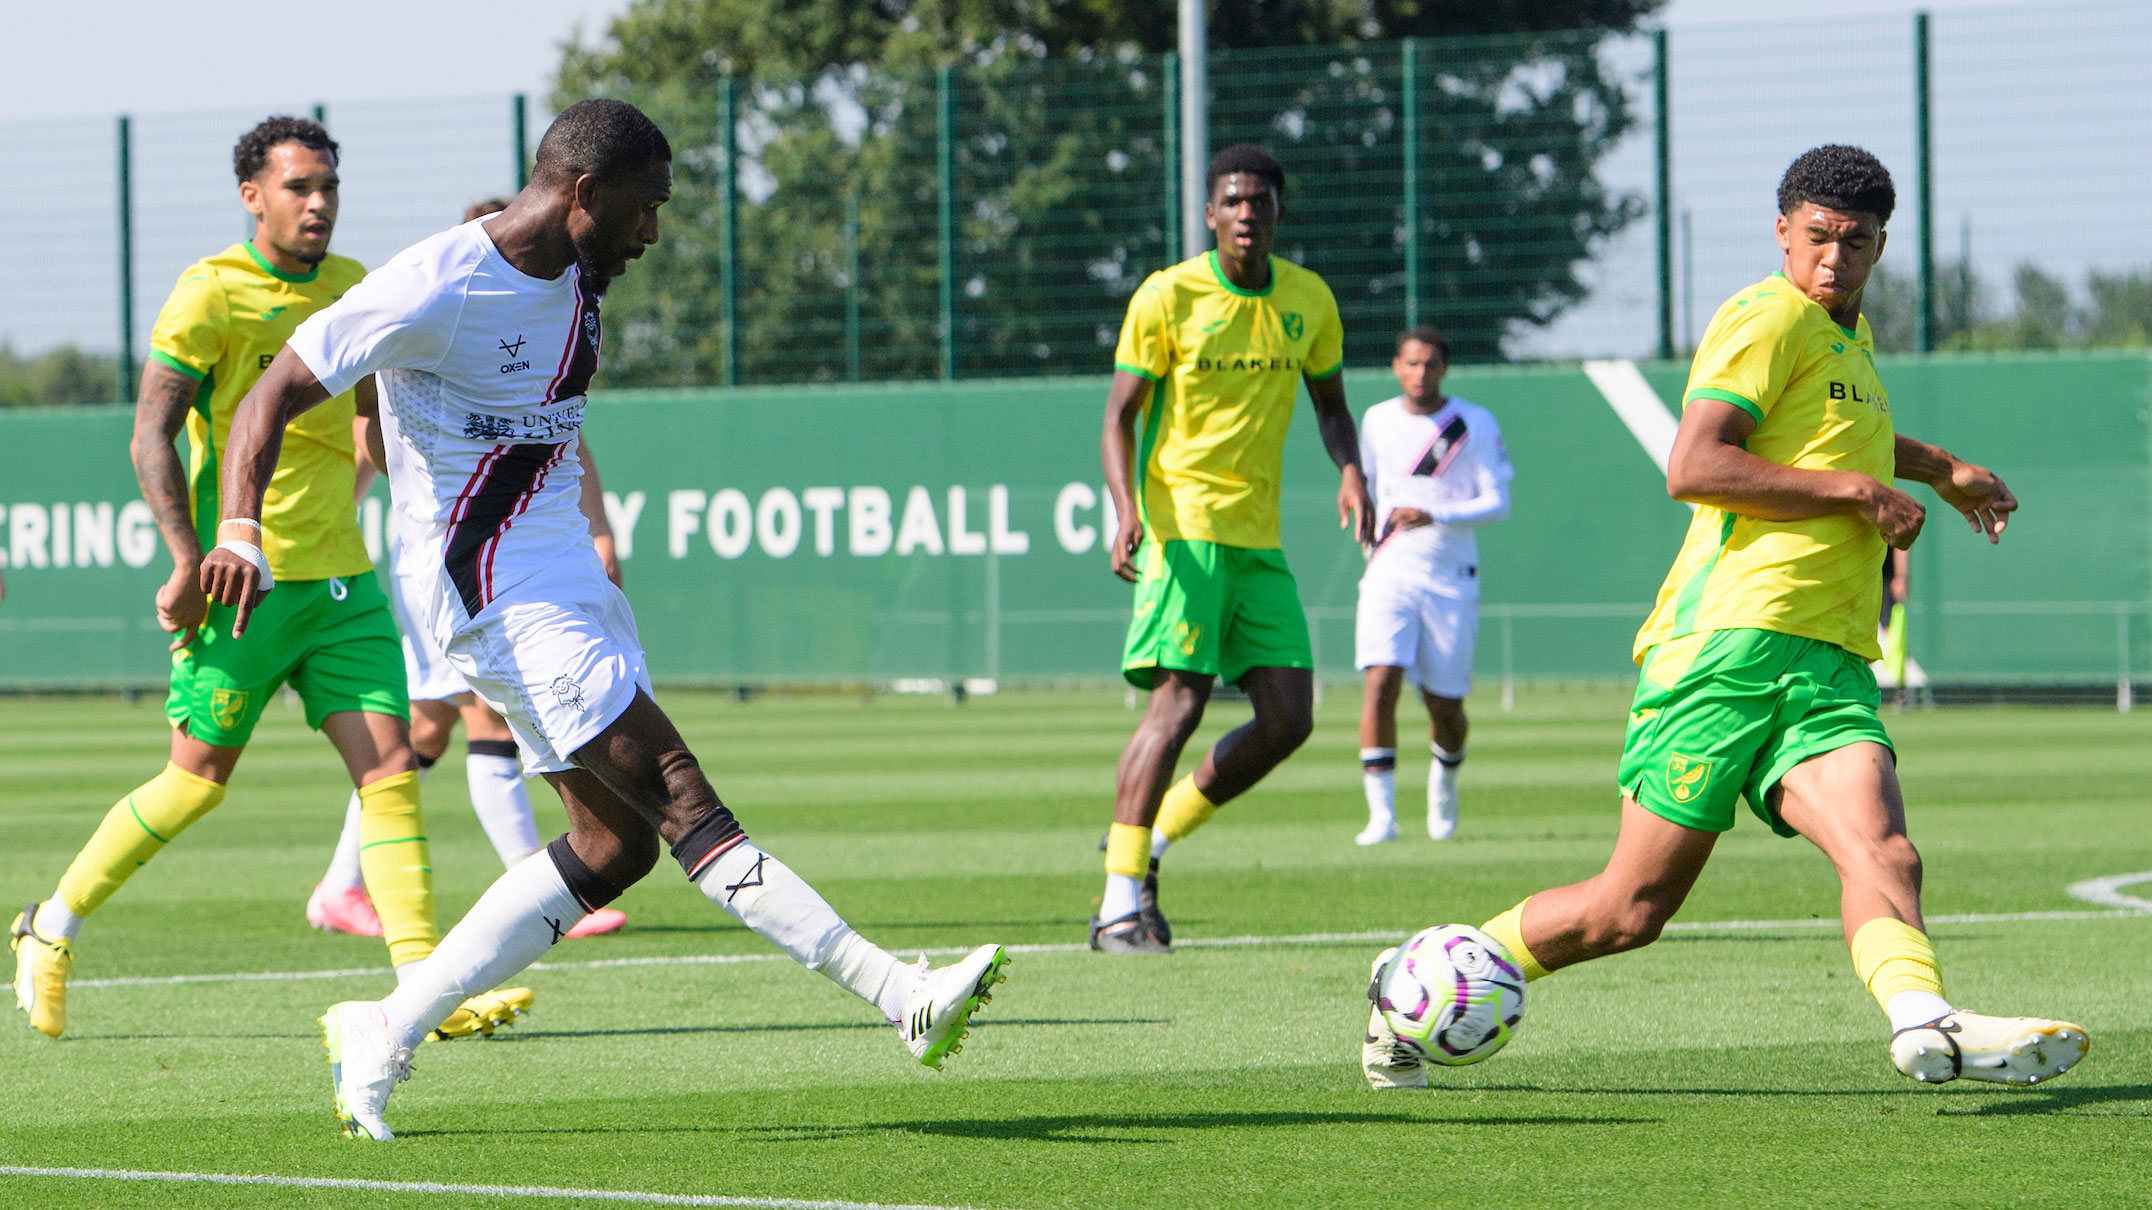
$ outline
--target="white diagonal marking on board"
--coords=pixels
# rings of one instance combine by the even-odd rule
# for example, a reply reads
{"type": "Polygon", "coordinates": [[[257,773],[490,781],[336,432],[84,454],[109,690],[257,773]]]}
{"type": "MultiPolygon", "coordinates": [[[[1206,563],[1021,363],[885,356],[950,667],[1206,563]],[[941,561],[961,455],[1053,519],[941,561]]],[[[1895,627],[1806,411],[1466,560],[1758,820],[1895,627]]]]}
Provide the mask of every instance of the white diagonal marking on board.
{"type": "Polygon", "coordinates": [[[1582,368],[1617,416],[1661,471],[1665,472],[1678,426],[1678,420],[1632,362],[1627,360],[1584,361],[1582,368]]]}

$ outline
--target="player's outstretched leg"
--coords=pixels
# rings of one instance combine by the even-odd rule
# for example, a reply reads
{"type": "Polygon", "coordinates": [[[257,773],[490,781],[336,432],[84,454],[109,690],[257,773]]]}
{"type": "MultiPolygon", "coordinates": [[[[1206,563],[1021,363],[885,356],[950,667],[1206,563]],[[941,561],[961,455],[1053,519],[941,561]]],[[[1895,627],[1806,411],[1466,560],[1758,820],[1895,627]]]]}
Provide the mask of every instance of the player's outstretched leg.
{"type": "Polygon", "coordinates": [[[1841,880],[1843,923],[1855,971],[1890,1019],[1892,1064],[1904,1075],[1926,1084],[1963,1078],[2021,1086],[2039,1084],[2070,1071],[2087,1053],[2090,1041],[2082,1027],[2071,1022],[2029,1017],[1995,1017],[1958,1010],[1947,1001],[1934,948],[1920,925],[1921,860],[1905,831],[1902,800],[1891,750],[1873,741],[1853,743],[1804,760],[1783,775],[1770,797],[1781,819],[1829,856],[1841,880]]]}
{"type": "Polygon", "coordinates": [[[13,924],[10,941],[17,963],[15,988],[18,1004],[36,1030],[54,1038],[65,1032],[67,980],[71,971],[74,943],[86,918],[178,834],[220,803],[241,748],[204,745],[180,732],[174,734],[173,759],[156,777],[122,797],[108,812],[87,843],[70,864],[50,899],[26,907],[13,924]]]}

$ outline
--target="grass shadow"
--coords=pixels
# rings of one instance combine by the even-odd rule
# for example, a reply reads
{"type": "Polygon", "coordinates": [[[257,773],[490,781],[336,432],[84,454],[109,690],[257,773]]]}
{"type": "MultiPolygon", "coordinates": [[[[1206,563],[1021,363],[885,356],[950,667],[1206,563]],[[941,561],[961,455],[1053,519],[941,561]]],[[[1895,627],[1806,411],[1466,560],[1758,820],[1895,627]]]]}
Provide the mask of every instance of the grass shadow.
{"type": "MultiPolygon", "coordinates": [[[[862,1021],[839,1023],[731,1024],[656,1026],[612,1029],[565,1030],[520,1029],[511,1033],[497,1033],[487,1040],[491,1043],[600,1037],[662,1036],[702,1034],[747,1034],[836,1031],[887,1030],[889,1026],[884,1022],[862,1021]]],[[[979,1018],[977,1024],[997,1030],[1026,1026],[1153,1025],[1171,1025],[1174,1020],[1165,1018],[1116,1017],[1112,1018],[979,1018]]]]}

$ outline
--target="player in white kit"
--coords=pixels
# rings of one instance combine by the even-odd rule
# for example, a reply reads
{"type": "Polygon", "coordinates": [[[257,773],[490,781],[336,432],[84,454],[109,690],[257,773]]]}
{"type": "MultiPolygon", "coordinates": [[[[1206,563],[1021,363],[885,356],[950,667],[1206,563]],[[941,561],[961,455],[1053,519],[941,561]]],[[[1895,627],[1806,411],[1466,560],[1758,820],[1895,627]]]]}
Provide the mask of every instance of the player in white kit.
{"type": "Polygon", "coordinates": [[[955,1050],[1008,960],[1001,945],[983,945],[947,968],[909,967],[857,934],[795,873],[752,843],[717,795],[671,722],[654,702],[632,611],[600,567],[578,501],[577,435],[600,347],[599,300],[606,284],[658,239],[657,210],[671,195],[671,145],[640,109],[615,99],[589,99],[566,108],[541,139],[530,183],[502,213],[445,231],[406,250],[301,326],[239,407],[227,446],[219,546],[203,560],[202,589],[236,609],[238,631],[270,582],[252,521],[288,420],[363,374],[377,375],[393,506],[405,531],[407,562],[434,581],[418,625],[428,626],[475,692],[507,718],[529,766],[559,791],[571,831],[501,876],[415,973],[384,1001],[337,1003],[321,1018],[339,1117],[351,1137],[393,1138],[381,1115],[419,1040],[457,1006],[463,987],[491,987],[540,958],[582,916],[612,899],[656,865],[661,840],[704,896],[791,956],[876,1006],[920,1063],[935,1068],[955,1050]]]}
{"type": "Polygon", "coordinates": [[[1362,457],[1375,507],[1378,539],[1360,584],[1356,626],[1356,663],[1366,677],[1360,732],[1363,778],[1370,819],[1355,841],[1364,847],[1395,839],[1396,710],[1403,682],[1418,686],[1431,720],[1432,767],[1428,785],[1428,833],[1433,840],[1447,840],[1457,827],[1457,773],[1464,759],[1467,722],[1462,700],[1469,694],[1478,623],[1478,560],[1475,529],[1508,516],[1511,469],[1496,420],[1484,408],[1440,393],[1448,362],[1447,340],[1437,328],[1422,325],[1401,333],[1392,366],[1403,393],[1369,409],[1360,422],[1362,457]]]}
{"type": "MultiPolygon", "coordinates": [[[[541,847],[517,746],[506,720],[476,698],[429,629],[413,622],[422,612],[415,604],[431,589],[431,576],[401,572],[406,561],[400,528],[391,523],[385,536],[391,560],[387,594],[400,632],[413,715],[412,742],[422,780],[445,753],[458,720],[466,726],[466,782],[473,809],[504,867],[513,866],[541,847]]],[[[360,866],[360,803],[354,793],[331,863],[308,899],[305,915],[317,930],[378,937],[383,928],[363,885],[360,866]]],[[[605,575],[617,586],[622,578],[604,508],[596,462],[587,441],[579,439],[577,450],[581,473],[579,508],[589,524],[605,575]]],[[[571,939],[615,933],[627,923],[623,911],[605,906],[589,914],[566,934],[571,939]]],[[[371,467],[362,462],[358,489],[362,494],[371,480],[371,467]]],[[[499,212],[506,201],[470,217],[499,212]]]]}

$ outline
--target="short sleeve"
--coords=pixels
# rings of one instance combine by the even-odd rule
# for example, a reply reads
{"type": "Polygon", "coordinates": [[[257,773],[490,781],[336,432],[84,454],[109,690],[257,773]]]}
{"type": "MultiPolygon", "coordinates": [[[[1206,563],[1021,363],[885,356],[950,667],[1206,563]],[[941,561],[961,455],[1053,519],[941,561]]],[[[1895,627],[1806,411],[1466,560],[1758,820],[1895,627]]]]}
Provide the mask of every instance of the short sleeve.
{"type": "Polygon", "coordinates": [[[1172,350],[1170,308],[1166,289],[1159,274],[1152,274],[1131,298],[1115,354],[1115,368],[1155,382],[1162,381],[1170,369],[1172,350]]]}
{"type": "Polygon", "coordinates": [[[1316,318],[1318,325],[1305,362],[1305,375],[1313,380],[1327,378],[1340,372],[1344,367],[1342,323],[1334,296],[1325,283],[1321,291],[1320,312],[1316,318]]]}
{"type": "Polygon", "coordinates": [[[225,352],[228,307],[221,283],[208,265],[196,264],[183,273],[158,314],[150,339],[150,359],[199,382],[208,377],[225,352]]]}
{"type": "Polygon", "coordinates": [[[447,289],[416,262],[399,258],[366,276],[336,302],[301,322],[287,344],[332,395],[343,394],[366,376],[382,370],[402,368],[432,369],[445,357],[462,301],[462,289],[447,289]]]}
{"type": "Polygon", "coordinates": [[[1734,405],[1759,422],[1772,410],[1791,377],[1798,348],[1799,311],[1771,291],[1735,299],[1724,306],[1714,318],[1695,355],[1682,406],[1699,399],[1714,399],[1734,405]]]}

